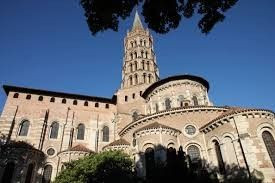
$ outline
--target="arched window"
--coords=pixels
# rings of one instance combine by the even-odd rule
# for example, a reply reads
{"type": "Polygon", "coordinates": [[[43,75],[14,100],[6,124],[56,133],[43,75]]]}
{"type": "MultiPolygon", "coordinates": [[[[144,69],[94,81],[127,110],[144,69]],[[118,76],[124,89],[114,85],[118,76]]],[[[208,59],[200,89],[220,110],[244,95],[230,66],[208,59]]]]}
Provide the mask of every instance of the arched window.
{"type": "Polygon", "coordinates": [[[34,164],[32,163],[30,164],[29,165],[27,171],[26,180],[25,178],[25,183],[31,183],[32,179],[33,172],[34,166],[34,164]]]}
{"type": "Polygon", "coordinates": [[[142,64],[142,69],[145,70],[145,63],[143,59],[142,64]]]}
{"type": "Polygon", "coordinates": [[[26,97],[27,100],[30,100],[31,99],[31,95],[29,93],[26,97]]]}
{"type": "Polygon", "coordinates": [[[146,50],[145,54],[145,58],[148,58],[148,52],[146,50]]]}
{"type": "Polygon", "coordinates": [[[214,144],[216,155],[218,163],[218,165],[220,173],[225,173],[225,168],[223,160],[221,151],[220,146],[218,142],[219,141],[214,140],[213,142],[214,144]]]}
{"type": "Polygon", "coordinates": [[[146,74],[144,72],[143,77],[143,82],[146,83],[146,74]]]}
{"type": "Polygon", "coordinates": [[[265,131],[262,133],[262,137],[267,150],[273,165],[274,168],[275,166],[275,142],[273,137],[271,133],[267,131],[265,131]]]}
{"type": "Polygon", "coordinates": [[[156,102],[155,107],[156,112],[159,112],[159,107],[157,103],[156,102]]]}
{"type": "Polygon", "coordinates": [[[152,77],[150,73],[148,76],[148,82],[151,83],[151,79],[152,77]]]}
{"type": "Polygon", "coordinates": [[[138,114],[135,110],[135,112],[133,112],[132,117],[133,121],[136,121],[138,118],[138,114]]]}
{"type": "Polygon", "coordinates": [[[133,54],[132,53],[130,55],[132,61],[133,57],[133,54]]]}
{"type": "Polygon", "coordinates": [[[103,128],[103,142],[109,142],[109,127],[105,126],[103,128]]]}
{"type": "Polygon", "coordinates": [[[135,57],[136,59],[137,57],[137,52],[134,53],[135,57]]]}
{"type": "Polygon", "coordinates": [[[141,57],[144,58],[144,53],[145,52],[141,51],[141,57]]]}
{"type": "Polygon", "coordinates": [[[62,99],[62,103],[65,104],[66,104],[66,99],[62,99]]]}
{"type": "Polygon", "coordinates": [[[8,162],[6,166],[3,174],[2,181],[0,182],[7,183],[11,183],[12,181],[14,171],[15,167],[15,164],[12,162],[8,162]]]}
{"type": "Polygon", "coordinates": [[[130,63],[130,72],[133,72],[133,65],[134,64],[130,63]]]}
{"type": "Polygon", "coordinates": [[[149,60],[147,63],[147,70],[150,71],[150,69],[149,60]]]}
{"type": "Polygon", "coordinates": [[[137,43],[135,39],[134,44],[135,42],[135,46],[137,46],[137,43]]]}
{"type": "Polygon", "coordinates": [[[150,147],[146,149],[145,152],[145,159],[146,173],[146,177],[149,178],[150,178],[151,175],[152,177],[152,174],[155,168],[155,162],[154,153],[154,149],[150,147]]]}
{"type": "Polygon", "coordinates": [[[169,164],[167,165],[172,164],[176,162],[177,155],[176,154],[176,149],[172,147],[169,147],[167,150],[167,164],[169,164]]]}
{"type": "Polygon", "coordinates": [[[84,124],[79,124],[77,128],[77,139],[80,140],[84,140],[85,131],[85,127],[84,124]]]}
{"type": "Polygon", "coordinates": [[[19,132],[19,136],[27,136],[28,135],[29,125],[30,127],[30,122],[27,120],[26,120],[22,122],[20,126],[19,132]]]}
{"type": "Polygon", "coordinates": [[[132,76],[129,77],[130,83],[130,85],[133,85],[133,80],[132,76]]]}
{"type": "Polygon", "coordinates": [[[138,84],[138,75],[136,73],[135,78],[135,84],[138,84]]]}
{"type": "Polygon", "coordinates": [[[95,107],[99,107],[99,103],[95,103],[95,107]]]}
{"type": "Polygon", "coordinates": [[[38,99],[38,101],[43,101],[43,96],[39,96],[38,99]]]}
{"type": "Polygon", "coordinates": [[[16,92],[13,96],[13,98],[18,98],[19,96],[18,92],[17,94],[16,92]]]}
{"type": "Polygon", "coordinates": [[[88,106],[88,101],[85,101],[84,104],[84,106],[88,106]]]}
{"type": "Polygon", "coordinates": [[[181,107],[185,106],[184,105],[184,96],[183,95],[179,95],[178,100],[180,108],[181,107]]]}
{"type": "Polygon", "coordinates": [[[50,102],[55,102],[55,98],[53,97],[51,97],[50,102]]]}
{"type": "Polygon", "coordinates": [[[146,40],[144,40],[144,46],[146,46],[146,40]]]}
{"type": "Polygon", "coordinates": [[[140,40],[140,46],[142,46],[142,40],[140,40]]]}
{"type": "Polygon", "coordinates": [[[172,109],[171,108],[171,100],[168,98],[166,98],[165,101],[165,106],[166,110],[172,109]]]}
{"type": "Polygon", "coordinates": [[[187,154],[189,155],[192,162],[196,163],[201,159],[200,152],[198,147],[194,145],[190,145],[187,149],[187,154]]]}
{"type": "Polygon", "coordinates": [[[135,62],[135,70],[139,69],[138,68],[138,65],[136,61],[135,62]]]}
{"type": "Polygon", "coordinates": [[[198,106],[198,100],[196,96],[193,96],[192,100],[193,99],[194,106],[198,106]]]}
{"type": "Polygon", "coordinates": [[[57,139],[58,135],[59,127],[59,123],[55,122],[54,121],[51,125],[50,132],[50,138],[55,139],[57,139]]]}
{"type": "Polygon", "coordinates": [[[77,105],[77,100],[74,100],[73,103],[73,105],[77,105]]]}
{"type": "Polygon", "coordinates": [[[131,46],[133,49],[134,45],[133,42],[131,42],[131,46]]]}
{"type": "MultiPolygon", "coordinates": [[[[52,166],[50,165],[46,165],[44,168],[44,170],[42,179],[42,183],[50,183],[51,182],[52,170],[52,166]]],[[[62,166],[64,166],[63,164],[62,166]]]]}

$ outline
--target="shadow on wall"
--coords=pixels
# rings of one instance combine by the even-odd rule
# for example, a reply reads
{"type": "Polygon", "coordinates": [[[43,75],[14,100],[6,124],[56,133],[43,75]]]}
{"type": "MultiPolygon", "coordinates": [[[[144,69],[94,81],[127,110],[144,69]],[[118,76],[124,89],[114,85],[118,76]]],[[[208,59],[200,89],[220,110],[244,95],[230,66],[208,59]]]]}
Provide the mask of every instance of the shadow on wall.
{"type": "MultiPolygon", "coordinates": [[[[236,164],[227,165],[223,164],[222,166],[217,167],[210,164],[196,156],[191,157],[185,153],[181,147],[177,150],[173,148],[166,148],[160,145],[159,145],[154,148],[147,148],[144,153],[139,153],[140,157],[140,161],[136,163],[136,167],[141,166],[143,167],[143,175],[146,175],[144,179],[139,182],[150,183],[175,182],[200,183],[216,183],[220,182],[231,183],[262,183],[264,178],[262,173],[258,171],[253,171],[250,178],[246,168],[237,166],[236,164]]],[[[137,172],[141,170],[136,169],[136,173],[137,172]]]]}
{"type": "Polygon", "coordinates": [[[6,136],[1,135],[0,139],[0,182],[6,183],[17,182],[23,182],[28,183],[35,182],[38,180],[42,180],[42,176],[39,172],[39,170],[43,165],[46,157],[43,152],[35,148],[31,145],[25,142],[21,141],[11,141],[11,140],[7,142],[6,136]]]}

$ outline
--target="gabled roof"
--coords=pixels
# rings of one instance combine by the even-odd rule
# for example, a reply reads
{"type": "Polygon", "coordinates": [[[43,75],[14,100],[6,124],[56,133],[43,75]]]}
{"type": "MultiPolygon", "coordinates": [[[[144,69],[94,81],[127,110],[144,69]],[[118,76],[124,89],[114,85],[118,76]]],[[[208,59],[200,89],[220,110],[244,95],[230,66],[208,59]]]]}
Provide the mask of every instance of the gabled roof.
{"type": "Polygon", "coordinates": [[[171,129],[175,131],[180,132],[180,130],[174,128],[161,124],[157,122],[153,122],[155,123],[152,123],[141,128],[136,131],[135,132],[135,133],[143,130],[152,129],[162,128],[167,129],[171,129]]]}
{"type": "Polygon", "coordinates": [[[133,24],[132,30],[137,29],[144,29],[141,21],[137,10],[136,9],[135,16],[133,24]]]}
{"type": "Polygon", "coordinates": [[[209,84],[208,81],[207,81],[201,77],[197,76],[189,75],[185,74],[187,75],[177,75],[168,77],[158,81],[154,83],[146,89],[142,95],[143,98],[146,98],[153,90],[159,86],[169,82],[172,81],[181,80],[185,79],[195,81],[201,83],[205,88],[206,86],[208,92],[209,88],[209,84]]]}
{"type": "Polygon", "coordinates": [[[93,151],[85,147],[84,145],[80,144],[78,145],[77,145],[73,147],[68,149],[67,151],[79,151],[92,153],[93,151]]]}
{"type": "Polygon", "coordinates": [[[10,91],[17,92],[18,92],[34,94],[48,96],[58,97],[63,98],[67,98],[85,100],[94,101],[108,103],[112,104],[116,104],[116,98],[115,94],[112,98],[107,98],[92,96],[76,94],[60,92],[50,91],[38,89],[30,88],[15,86],[7,85],[3,85],[3,88],[7,96],[10,91]]]}
{"type": "Polygon", "coordinates": [[[119,139],[114,141],[106,146],[104,147],[112,146],[125,145],[130,145],[130,143],[124,139],[122,138],[119,139]]]}

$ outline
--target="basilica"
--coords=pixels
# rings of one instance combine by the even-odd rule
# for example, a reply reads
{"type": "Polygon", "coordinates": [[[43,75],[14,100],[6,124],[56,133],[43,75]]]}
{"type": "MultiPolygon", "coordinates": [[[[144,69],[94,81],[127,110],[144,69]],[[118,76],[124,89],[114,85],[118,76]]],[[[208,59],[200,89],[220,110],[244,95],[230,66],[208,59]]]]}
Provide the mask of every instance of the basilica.
{"type": "Polygon", "coordinates": [[[58,173],[65,168],[64,163],[98,152],[112,150],[121,150],[127,153],[133,158],[138,176],[145,177],[150,173],[148,165],[157,159],[162,161],[166,161],[166,151],[160,150],[159,145],[168,149],[183,149],[193,162],[204,160],[210,165],[219,169],[221,174],[230,166],[243,168],[250,174],[256,173],[266,183],[275,183],[275,119],[273,110],[224,106],[217,106],[212,103],[208,95],[210,88],[209,82],[200,76],[190,75],[176,75],[161,79],[153,46],[153,38],[148,29],[144,28],[137,12],[132,27],[124,38],[124,49],[121,85],[111,98],[84,95],[44,90],[25,87],[5,85],[3,87],[7,97],[0,119],[0,135],[1,139],[0,160],[0,182],[5,183],[34,183],[39,182],[48,183],[54,180],[58,173]]]}

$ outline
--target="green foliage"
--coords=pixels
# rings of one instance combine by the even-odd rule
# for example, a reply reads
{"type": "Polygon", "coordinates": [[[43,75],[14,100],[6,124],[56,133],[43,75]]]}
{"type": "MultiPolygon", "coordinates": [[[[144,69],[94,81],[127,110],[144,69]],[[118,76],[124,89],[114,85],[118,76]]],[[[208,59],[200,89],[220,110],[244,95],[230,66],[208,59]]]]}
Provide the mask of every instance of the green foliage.
{"type": "Polygon", "coordinates": [[[88,183],[92,182],[93,183],[103,183],[101,182],[107,183],[111,182],[128,183],[134,182],[135,177],[133,171],[133,163],[128,155],[120,151],[107,151],[97,154],[93,154],[83,158],[66,164],[66,169],[60,172],[60,173],[55,179],[54,183],[88,183]]]}

